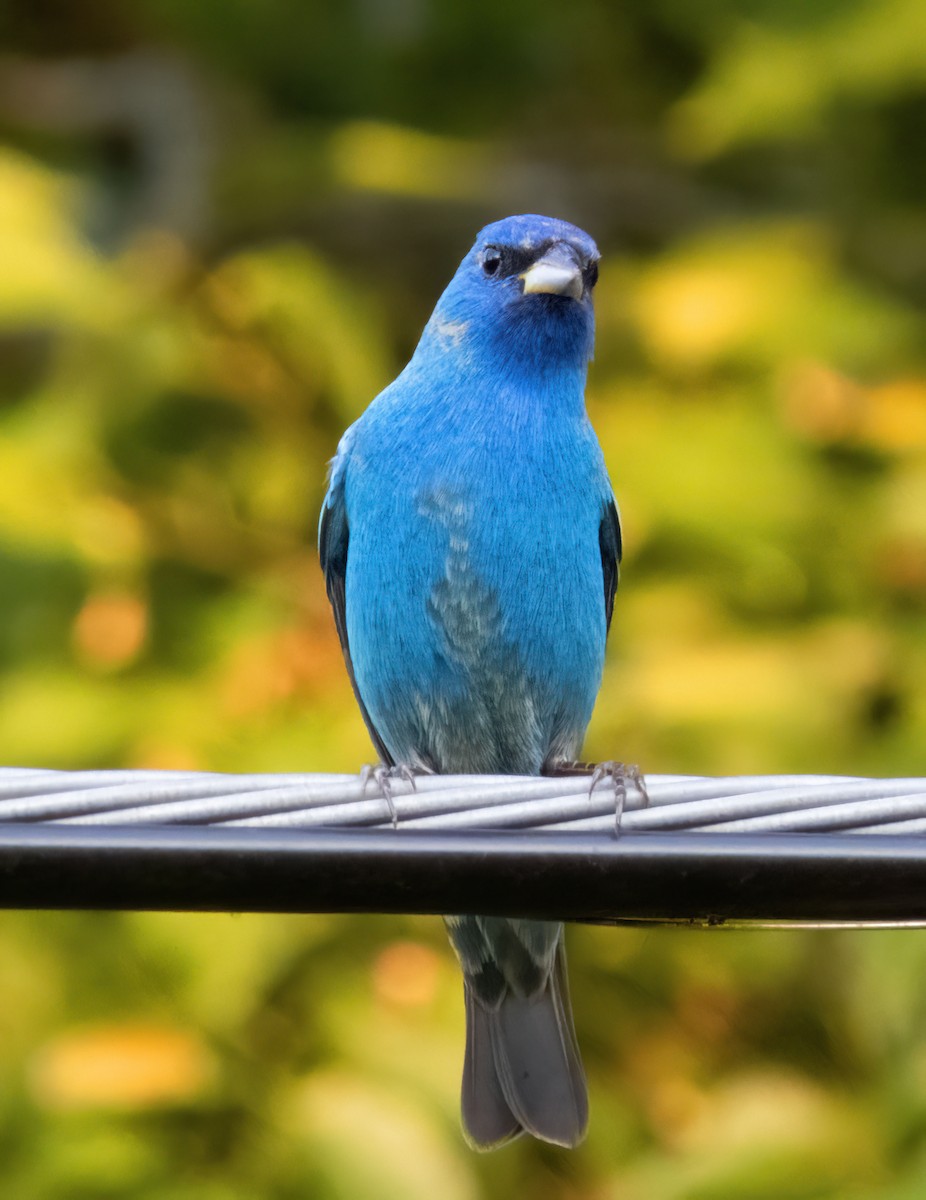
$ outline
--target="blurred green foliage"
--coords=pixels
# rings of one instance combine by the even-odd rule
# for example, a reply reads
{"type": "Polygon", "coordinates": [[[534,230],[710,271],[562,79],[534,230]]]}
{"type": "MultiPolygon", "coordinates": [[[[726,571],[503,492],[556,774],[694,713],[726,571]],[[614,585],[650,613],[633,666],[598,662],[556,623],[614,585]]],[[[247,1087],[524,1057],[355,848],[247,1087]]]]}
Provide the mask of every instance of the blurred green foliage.
{"type": "MultiPolygon", "coordinates": [[[[515,211],[552,212],[588,227],[605,253],[589,401],[624,514],[627,551],[605,683],[586,748],[590,757],[624,757],[652,771],[926,774],[926,212],[923,208],[926,9],[918,0],[652,0],[438,4],[431,0],[358,0],[338,7],[300,0],[0,2],[0,761],[24,765],[352,771],[372,755],[345,676],[312,545],[326,465],[341,431],[403,364],[436,297],[481,223],[515,211]]],[[[577,1021],[591,1080],[593,1115],[588,1143],[571,1155],[527,1142],[483,1159],[464,1148],[456,1114],[463,1032],[459,975],[437,921],[377,917],[287,918],[6,913],[0,930],[0,1182],[15,1200],[241,1200],[529,1197],[595,1200],[915,1200],[926,1172],[926,941],[920,933],[737,933],[572,929],[569,940],[577,1021]]]]}

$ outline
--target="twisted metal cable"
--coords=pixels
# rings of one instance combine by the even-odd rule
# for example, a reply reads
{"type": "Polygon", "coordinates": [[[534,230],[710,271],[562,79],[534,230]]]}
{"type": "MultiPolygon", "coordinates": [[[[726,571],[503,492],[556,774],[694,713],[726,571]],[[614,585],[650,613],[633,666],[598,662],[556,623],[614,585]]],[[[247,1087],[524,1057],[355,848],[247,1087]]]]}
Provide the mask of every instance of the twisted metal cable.
{"type": "MultiPolygon", "coordinates": [[[[0,822],[44,822],[103,825],[207,825],[294,828],[399,826],[424,830],[531,829],[583,833],[614,831],[617,795],[614,782],[607,777],[591,788],[589,777],[544,778],[513,776],[418,776],[413,783],[400,778],[388,780],[388,798],[374,775],[324,774],[271,774],[239,775],[178,771],[126,770],[70,772],[27,768],[0,768],[0,822]]],[[[648,799],[628,780],[621,824],[621,833],[711,830],[718,833],[807,832],[926,833],[926,778],[879,779],[812,775],[707,777],[656,774],[645,776],[648,799]]]]}

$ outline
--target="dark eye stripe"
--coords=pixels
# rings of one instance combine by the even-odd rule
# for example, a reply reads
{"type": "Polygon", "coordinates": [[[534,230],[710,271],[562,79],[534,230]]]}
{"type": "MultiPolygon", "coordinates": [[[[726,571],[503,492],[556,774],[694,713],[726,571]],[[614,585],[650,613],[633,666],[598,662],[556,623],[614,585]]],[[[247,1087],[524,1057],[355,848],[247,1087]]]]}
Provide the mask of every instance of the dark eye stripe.
{"type": "MultiPolygon", "coordinates": [[[[552,242],[548,242],[527,250],[516,247],[492,245],[485,246],[481,259],[484,275],[493,278],[505,278],[522,274],[547,251],[552,242]]],[[[587,263],[583,271],[585,287],[590,291],[597,284],[599,273],[598,259],[587,263]]]]}
{"type": "Polygon", "coordinates": [[[487,246],[482,255],[482,262],[484,273],[495,278],[508,277],[524,273],[543,251],[542,249],[526,251],[519,248],[502,246],[487,246]]]}

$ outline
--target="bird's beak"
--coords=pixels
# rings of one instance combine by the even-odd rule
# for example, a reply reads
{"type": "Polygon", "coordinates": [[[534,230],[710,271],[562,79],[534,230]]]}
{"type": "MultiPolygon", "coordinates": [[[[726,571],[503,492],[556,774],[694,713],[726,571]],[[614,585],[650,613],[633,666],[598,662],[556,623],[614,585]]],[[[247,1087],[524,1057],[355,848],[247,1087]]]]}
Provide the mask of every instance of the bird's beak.
{"type": "Polygon", "coordinates": [[[551,294],[565,296],[578,300],[583,297],[584,287],[581,269],[574,251],[569,245],[560,242],[555,244],[520,276],[523,283],[523,294],[551,294]]]}

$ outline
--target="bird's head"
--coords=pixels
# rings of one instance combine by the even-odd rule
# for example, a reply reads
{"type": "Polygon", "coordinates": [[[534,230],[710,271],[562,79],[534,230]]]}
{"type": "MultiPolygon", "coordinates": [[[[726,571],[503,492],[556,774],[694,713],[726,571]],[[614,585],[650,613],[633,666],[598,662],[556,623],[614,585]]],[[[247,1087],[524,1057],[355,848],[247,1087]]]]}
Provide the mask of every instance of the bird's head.
{"type": "Polygon", "coordinates": [[[484,227],[440,299],[426,331],[426,338],[449,353],[488,349],[502,360],[523,360],[541,368],[561,366],[584,367],[592,355],[594,334],[593,291],[598,275],[599,252],[593,240],[581,229],[565,221],[537,215],[512,216],[484,227]]]}

